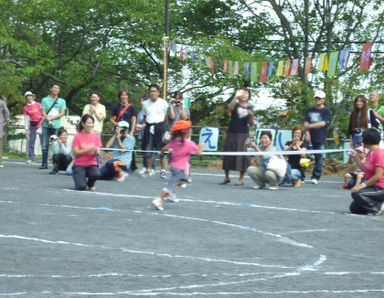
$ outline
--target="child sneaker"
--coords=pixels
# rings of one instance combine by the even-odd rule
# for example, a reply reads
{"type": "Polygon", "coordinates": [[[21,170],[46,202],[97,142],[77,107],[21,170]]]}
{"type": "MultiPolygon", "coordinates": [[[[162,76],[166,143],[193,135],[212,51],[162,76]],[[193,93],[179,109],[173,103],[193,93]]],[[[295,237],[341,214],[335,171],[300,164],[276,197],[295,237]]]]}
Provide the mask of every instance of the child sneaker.
{"type": "Polygon", "coordinates": [[[127,176],[128,178],[128,174],[124,172],[119,172],[117,177],[116,180],[118,182],[123,182],[126,178],[127,176]]]}
{"type": "Polygon", "coordinates": [[[181,200],[177,199],[176,194],[172,194],[165,198],[165,200],[170,202],[177,203],[181,200]]]}
{"type": "Polygon", "coordinates": [[[164,211],[164,209],[161,202],[159,198],[158,198],[154,200],[153,199],[152,203],[156,209],[161,210],[159,211],[164,211]]]}
{"type": "Polygon", "coordinates": [[[160,173],[160,177],[164,179],[167,179],[166,172],[166,170],[161,170],[160,173]]]}

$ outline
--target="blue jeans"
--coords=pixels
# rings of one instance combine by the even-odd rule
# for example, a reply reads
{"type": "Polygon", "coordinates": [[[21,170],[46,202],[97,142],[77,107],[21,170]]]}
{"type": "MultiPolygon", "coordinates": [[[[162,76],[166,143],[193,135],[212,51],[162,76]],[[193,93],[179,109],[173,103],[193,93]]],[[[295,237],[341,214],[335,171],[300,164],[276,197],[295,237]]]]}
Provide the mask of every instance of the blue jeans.
{"type": "MultiPolygon", "coordinates": [[[[36,137],[37,132],[39,128],[30,128],[29,131],[28,152],[28,159],[32,161],[36,160],[35,159],[34,154],[35,143],[36,137]]],[[[39,134],[39,138],[41,147],[42,147],[42,136],[43,135],[39,134]]]]}
{"type": "Polygon", "coordinates": [[[294,184],[292,183],[300,178],[301,178],[302,174],[298,169],[292,169],[290,164],[288,162],[287,172],[285,176],[283,178],[279,183],[279,185],[288,184],[294,184]]]}
{"type": "Polygon", "coordinates": [[[59,130],[51,127],[47,128],[48,127],[43,127],[43,133],[42,158],[42,165],[44,166],[48,166],[48,162],[49,146],[49,137],[52,135],[57,135],[57,131],[59,130]]]}
{"type": "MultiPolygon", "coordinates": [[[[320,180],[320,179],[322,172],[323,158],[323,154],[314,154],[315,158],[315,165],[313,170],[311,179],[313,179],[320,180]]],[[[316,150],[323,150],[325,145],[317,143],[313,143],[313,149],[316,150]]]]}

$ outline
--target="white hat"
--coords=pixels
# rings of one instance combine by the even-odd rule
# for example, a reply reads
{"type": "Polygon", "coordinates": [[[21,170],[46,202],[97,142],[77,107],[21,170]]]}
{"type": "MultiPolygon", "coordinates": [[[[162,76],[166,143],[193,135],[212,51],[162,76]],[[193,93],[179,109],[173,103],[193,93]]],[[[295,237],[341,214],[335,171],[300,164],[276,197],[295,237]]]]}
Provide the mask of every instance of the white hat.
{"type": "Polygon", "coordinates": [[[317,92],[316,90],[314,97],[325,98],[326,98],[326,96],[325,92],[318,90],[317,92]]]}
{"type": "Polygon", "coordinates": [[[34,97],[35,99],[35,95],[30,91],[26,91],[28,92],[25,92],[24,97],[25,99],[28,95],[29,97],[30,95],[34,97]]]}
{"type": "Polygon", "coordinates": [[[129,123],[126,121],[119,121],[118,123],[118,127],[121,128],[129,128],[129,123]]]}

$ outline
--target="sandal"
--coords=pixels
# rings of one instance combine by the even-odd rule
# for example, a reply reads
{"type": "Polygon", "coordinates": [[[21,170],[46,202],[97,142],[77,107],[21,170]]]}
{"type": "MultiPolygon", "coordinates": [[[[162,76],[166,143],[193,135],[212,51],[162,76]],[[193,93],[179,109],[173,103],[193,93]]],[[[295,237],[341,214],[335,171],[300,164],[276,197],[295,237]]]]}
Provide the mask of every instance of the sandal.
{"type": "Polygon", "coordinates": [[[224,179],[224,181],[220,182],[219,185],[224,185],[230,183],[230,179],[224,179]]]}
{"type": "Polygon", "coordinates": [[[234,185],[237,186],[244,186],[244,182],[239,182],[241,183],[238,182],[234,185]]]}

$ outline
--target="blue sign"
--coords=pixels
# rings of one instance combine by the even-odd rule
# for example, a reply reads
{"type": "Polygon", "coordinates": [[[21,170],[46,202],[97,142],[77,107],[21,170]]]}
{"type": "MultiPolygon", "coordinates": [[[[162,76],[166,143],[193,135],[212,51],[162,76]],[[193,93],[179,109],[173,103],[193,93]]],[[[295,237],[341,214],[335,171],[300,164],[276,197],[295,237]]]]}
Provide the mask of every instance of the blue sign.
{"type": "Polygon", "coordinates": [[[219,129],[214,127],[205,127],[200,130],[199,141],[199,143],[205,143],[204,150],[205,151],[217,151],[218,145],[219,129]]]}

